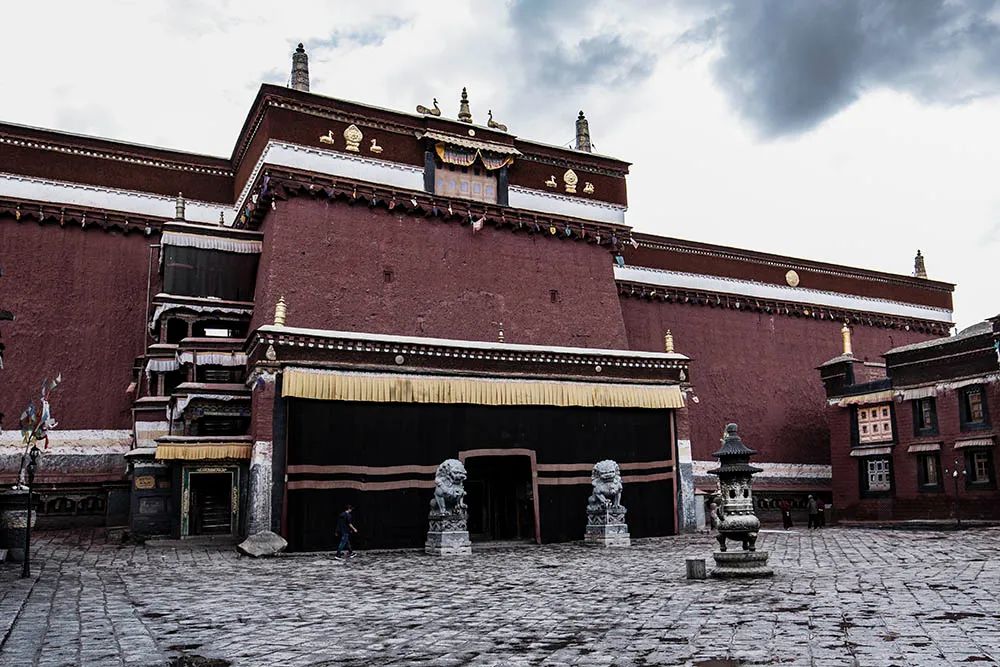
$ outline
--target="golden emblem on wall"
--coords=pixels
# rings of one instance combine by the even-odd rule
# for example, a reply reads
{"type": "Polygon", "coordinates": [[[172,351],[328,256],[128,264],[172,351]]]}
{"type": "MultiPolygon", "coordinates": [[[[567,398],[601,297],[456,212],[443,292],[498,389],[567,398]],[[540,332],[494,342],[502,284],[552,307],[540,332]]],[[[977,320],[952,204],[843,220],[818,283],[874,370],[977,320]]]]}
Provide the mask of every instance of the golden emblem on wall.
{"type": "Polygon", "coordinates": [[[335,144],[335,140],[333,136],[332,129],[327,134],[319,137],[319,141],[322,143],[331,145],[335,144]]]}
{"type": "Polygon", "coordinates": [[[565,184],[565,191],[568,193],[576,193],[576,186],[578,182],[578,177],[572,169],[568,169],[563,176],[563,180],[565,184]]]}
{"type": "Polygon", "coordinates": [[[545,181],[545,185],[550,188],[556,188],[558,184],[554,175],[550,175],[549,179],[545,181]]]}
{"type": "Polygon", "coordinates": [[[376,154],[380,154],[383,152],[383,148],[377,144],[377,140],[372,138],[369,150],[372,153],[376,154]]]}
{"type": "Polygon", "coordinates": [[[583,188],[583,192],[587,194],[593,194],[595,189],[593,183],[589,182],[585,182],[585,184],[583,188]]]}
{"type": "Polygon", "coordinates": [[[787,284],[792,287],[797,287],[800,282],[799,276],[795,270],[790,270],[786,273],[785,277],[787,284]]]}
{"type": "Polygon", "coordinates": [[[137,476],[134,481],[134,485],[136,489],[150,489],[155,488],[155,477],[150,475],[144,475],[142,476],[137,476]]]}
{"type": "Polygon", "coordinates": [[[346,150],[353,152],[360,152],[359,147],[364,135],[356,125],[352,124],[346,128],[343,135],[346,142],[346,150]]]}

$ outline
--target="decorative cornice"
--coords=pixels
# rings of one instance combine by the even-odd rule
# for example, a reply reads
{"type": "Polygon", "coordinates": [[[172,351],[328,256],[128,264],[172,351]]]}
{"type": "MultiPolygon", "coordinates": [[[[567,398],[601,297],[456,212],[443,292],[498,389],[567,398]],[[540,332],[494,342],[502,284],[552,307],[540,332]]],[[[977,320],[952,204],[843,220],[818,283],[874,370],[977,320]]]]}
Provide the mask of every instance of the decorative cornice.
{"type": "Polygon", "coordinates": [[[952,327],[952,323],[871,313],[867,311],[828,307],[774,299],[758,298],[691,289],[655,286],[644,283],[616,280],[619,294],[624,297],[655,300],[684,305],[716,307],[745,311],[840,322],[848,321],[856,325],[866,325],[876,327],[909,330],[937,335],[946,335],[952,327]]]}
{"type": "MultiPolygon", "coordinates": [[[[564,169],[569,168],[578,171],[608,176],[621,179],[627,177],[627,171],[623,170],[617,170],[599,167],[590,162],[583,161],[564,158],[557,158],[541,155],[531,152],[530,147],[530,142],[525,145],[518,145],[523,154],[519,159],[523,161],[528,161],[558,167],[564,169]]],[[[588,156],[593,154],[587,153],[588,156]]]]}
{"type": "Polygon", "coordinates": [[[232,170],[208,167],[175,161],[145,157],[138,153],[123,151],[96,150],[62,145],[50,142],[26,139],[6,134],[0,134],[0,144],[6,144],[21,147],[117,161],[126,163],[194,173],[232,177],[232,170]]]}
{"type": "Polygon", "coordinates": [[[237,218],[238,226],[257,227],[268,211],[279,201],[296,196],[308,196],[343,201],[351,205],[365,205],[403,212],[411,215],[455,221],[464,225],[481,220],[497,228],[555,237],[562,240],[584,240],[616,251],[630,238],[631,228],[622,225],[505,207],[400,188],[392,188],[362,181],[288,169],[268,167],[263,173],[258,185],[237,218]]]}
{"type": "Polygon", "coordinates": [[[62,227],[68,224],[78,224],[84,229],[96,227],[105,231],[119,231],[125,234],[136,232],[149,236],[160,233],[166,219],[139,215],[129,215],[103,209],[75,206],[63,206],[34,200],[8,199],[0,198],[0,216],[6,214],[19,222],[35,221],[39,224],[57,224],[62,227]]]}
{"type": "Polygon", "coordinates": [[[689,360],[685,355],[625,350],[599,350],[471,341],[304,329],[266,325],[251,336],[248,352],[251,363],[260,359],[262,349],[275,348],[278,361],[286,365],[300,363],[316,366],[316,359],[298,359],[303,356],[295,350],[307,352],[310,357],[324,357],[330,354],[345,353],[350,357],[359,356],[386,355],[385,366],[413,370],[414,359],[429,362],[423,365],[453,368],[457,365],[471,368],[509,364],[512,369],[530,367],[550,367],[553,375],[570,375],[595,380],[607,377],[609,381],[628,375],[654,381],[686,382],[689,360]]]}
{"type": "Polygon", "coordinates": [[[637,231],[636,239],[638,247],[654,250],[661,250],[719,258],[785,269],[792,269],[833,276],[865,280],[875,282],[948,292],[952,292],[952,285],[936,281],[911,279],[905,276],[894,276],[861,270],[855,270],[845,267],[840,269],[818,266],[808,260],[782,259],[760,253],[735,249],[730,250],[719,248],[693,247],[679,243],[673,243],[668,240],[656,241],[641,237],[637,231]]]}

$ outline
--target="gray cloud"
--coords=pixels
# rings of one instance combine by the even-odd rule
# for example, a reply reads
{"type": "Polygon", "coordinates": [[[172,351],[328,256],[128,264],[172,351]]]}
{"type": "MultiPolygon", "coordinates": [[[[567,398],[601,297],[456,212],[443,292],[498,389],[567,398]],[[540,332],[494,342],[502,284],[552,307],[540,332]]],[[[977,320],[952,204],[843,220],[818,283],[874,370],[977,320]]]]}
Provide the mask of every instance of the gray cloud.
{"type": "Polygon", "coordinates": [[[752,1],[720,1],[718,14],[684,34],[683,41],[711,40],[718,44],[722,52],[714,67],[715,75],[738,111],[768,137],[795,134],[812,128],[849,105],[867,90],[886,87],[912,94],[923,102],[953,104],[1000,92],[1000,26],[997,0],[762,0],[752,1]]]}
{"type": "Polygon", "coordinates": [[[633,36],[627,36],[611,27],[589,27],[587,23],[592,14],[608,4],[600,2],[581,3],[576,0],[514,0],[510,5],[509,22],[514,32],[517,47],[527,71],[525,78],[535,86],[556,93],[594,84],[615,87],[644,80],[651,74],[656,62],[656,54],[638,44],[633,36]]]}

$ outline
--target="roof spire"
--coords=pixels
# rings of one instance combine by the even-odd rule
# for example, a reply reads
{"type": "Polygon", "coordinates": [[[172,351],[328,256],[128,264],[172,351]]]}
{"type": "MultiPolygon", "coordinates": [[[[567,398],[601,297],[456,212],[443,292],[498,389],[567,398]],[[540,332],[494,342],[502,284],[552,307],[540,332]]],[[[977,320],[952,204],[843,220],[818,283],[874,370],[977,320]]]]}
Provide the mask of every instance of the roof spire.
{"type": "Polygon", "coordinates": [[[581,110],[576,121],[576,139],[575,146],[576,150],[588,152],[592,152],[592,148],[589,127],[589,123],[585,116],[583,111],[581,110]]]}
{"type": "Polygon", "coordinates": [[[309,92],[310,88],[309,72],[308,67],[308,57],[305,51],[303,44],[299,43],[297,48],[292,57],[291,81],[290,86],[293,89],[305,92],[309,92]]]}
{"type": "Polygon", "coordinates": [[[175,220],[185,220],[185,201],[181,192],[179,192],[176,198],[175,207],[175,220]]]}
{"type": "Polygon", "coordinates": [[[275,308],[274,323],[275,326],[285,326],[287,314],[287,306],[284,297],[280,296],[275,308]]]}
{"type": "Polygon", "coordinates": [[[853,356],[851,332],[850,328],[846,322],[845,322],[841,330],[843,345],[843,355],[848,356],[853,356]]]}
{"type": "Polygon", "coordinates": [[[925,265],[924,258],[919,248],[914,260],[914,270],[913,274],[915,277],[927,279],[927,275],[925,265]]]}
{"type": "Polygon", "coordinates": [[[458,119],[459,121],[472,124],[473,120],[470,108],[466,87],[463,87],[461,95],[460,108],[458,115],[458,119]]]}
{"type": "Polygon", "coordinates": [[[666,353],[674,353],[674,341],[673,336],[670,329],[667,329],[664,338],[664,347],[666,353]]]}

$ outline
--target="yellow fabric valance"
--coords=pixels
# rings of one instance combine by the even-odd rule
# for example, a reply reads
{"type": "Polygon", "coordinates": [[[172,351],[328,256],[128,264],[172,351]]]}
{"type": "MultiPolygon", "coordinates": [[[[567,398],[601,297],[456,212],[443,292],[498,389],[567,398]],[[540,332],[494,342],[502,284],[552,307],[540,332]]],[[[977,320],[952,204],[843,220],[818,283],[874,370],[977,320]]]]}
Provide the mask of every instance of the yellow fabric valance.
{"type": "Polygon", "coordinates": [[[346,401],[495,405],[543,405],[565,407],[596,407],[674,409],[685,407],[683,395],[678,385],[640,385],[545,381],[508,380],[502,379],[350,373],[308,369],[288,368],[284,373],[282,394],[286,397],[346,401]]]}
{"type": "Polygon", "coordinates": [[[844,397],[839,399],[835,399],[830,402],[842,407],[846,407],[852,405],[859,405],[874,404],[890,402],[894,399],[895,393],[891,390],[885,390],[864,394],[844,397]]]}
{"type": "Polygon", "coordinates": [[[157,445],[155,459],[160,460],[215,460],[228,459],[249,460],[251,456],[251,445],[247,443],[210,443],[184,444],[170,443],[157,445]]]}

